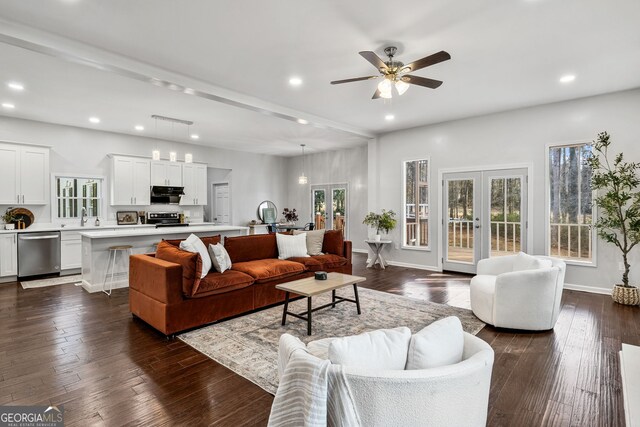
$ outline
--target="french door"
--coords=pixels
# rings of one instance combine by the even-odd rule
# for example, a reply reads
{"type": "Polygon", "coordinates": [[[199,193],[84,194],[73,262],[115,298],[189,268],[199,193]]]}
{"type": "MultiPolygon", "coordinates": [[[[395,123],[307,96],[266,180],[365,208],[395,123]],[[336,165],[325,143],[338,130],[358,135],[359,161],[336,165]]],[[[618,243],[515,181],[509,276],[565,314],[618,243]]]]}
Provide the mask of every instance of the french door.
{"type": "Polygon", "coordinates": [[[485,258],[508,255],[526,250],[527,226],[527,189],[528,185],[527,168],[447,173],[443,174],[443,269],[460,272],[475,273],[477,262],[485,258]]]}
{"type": "Polygon", "coordinates": [[[312,185],[311,188],[312,216],[311,220],[314,224],[315,229],[342,230],[344,236],[347,237],[348,205],[348,186],[345,182],[344,184],[312,185]]]}

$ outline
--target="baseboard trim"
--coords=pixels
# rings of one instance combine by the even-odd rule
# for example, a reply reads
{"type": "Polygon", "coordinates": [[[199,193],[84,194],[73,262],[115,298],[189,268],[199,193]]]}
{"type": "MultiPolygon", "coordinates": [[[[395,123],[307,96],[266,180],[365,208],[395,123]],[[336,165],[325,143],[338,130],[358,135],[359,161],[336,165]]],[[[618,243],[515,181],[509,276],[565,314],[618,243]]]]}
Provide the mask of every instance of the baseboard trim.
{"type": "MultiPolygon", "coordinates": [[[[86,292],[93,293],[100,292],[104,289],[102,284],[94,284],[90,283],[83,279],[80,285],[86,292]]],[[[116,282],[114,281],[112,288],[113,289],[125,288],[129,286],[128,281],[120,281],[116,282]]],[[[107,283],[107,290],[109,286],[107,283]]]]}
{"type": "Polygon", "coordinates": [[[584,292],[591,293],[599,294],[610,295],[613,289],[608,288],[594,287],[590,286],[580,285],[565,283],[564,285],[564,289],[584,292]]]}
{"type": "Polygon", "coordinates": [[[352,252],[356,253],[367,254],[368,254],[368,250],[364,249],[360,249],[352,248],[352,252]]]}
{"type": "Polygon", "coordinates": [[[390,265],[401,267],[412,268],[422,270],[433,271],[438,272],[442,272],[442,270],[436,266],[429,266],[418,264],[408,263],[396,261],[390,261],[390,260],[386,262],[390,265]]]}

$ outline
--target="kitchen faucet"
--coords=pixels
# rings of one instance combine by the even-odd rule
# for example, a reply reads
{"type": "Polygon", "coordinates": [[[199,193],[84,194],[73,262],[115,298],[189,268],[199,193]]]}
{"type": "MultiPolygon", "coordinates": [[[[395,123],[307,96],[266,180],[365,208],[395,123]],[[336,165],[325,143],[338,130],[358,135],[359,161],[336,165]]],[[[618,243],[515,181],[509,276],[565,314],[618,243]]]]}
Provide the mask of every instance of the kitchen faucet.
{"type": "Polygon", "coordinates": [[[87,216],[87,212],[85,207],[82,207],[81,225],[82,226],[84,227],[88,220],[87,216]]]}

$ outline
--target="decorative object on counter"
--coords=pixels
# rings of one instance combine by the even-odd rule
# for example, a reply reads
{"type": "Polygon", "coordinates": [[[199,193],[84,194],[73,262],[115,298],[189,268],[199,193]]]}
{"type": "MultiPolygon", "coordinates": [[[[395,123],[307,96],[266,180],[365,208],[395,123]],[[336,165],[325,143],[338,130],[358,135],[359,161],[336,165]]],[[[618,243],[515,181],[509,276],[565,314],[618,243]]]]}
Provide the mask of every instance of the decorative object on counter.
{"type": "Polygon", "coordinates": [[[95,224],[96,227],[100,226],[101,224],[99,217],[96,217],[95,224]]]}
{"type": "Polygon", "coordinates": [[[272,223],[276,221],[276,217],[277,207],[272,201],[266,200],[259,204],[257,211],[257,216],[260,221],[265,224],[272,223]],[[269,218],[265,218],[265,208],[269,214],[273,213],[273,217],[269,216],[269,218]]]}
{"type": "Polygon", "coordinates": [[[14,218],[13,222],[16,223],[17,229],[25,229],[29,227],[33,223],[35,219],[34,215],[29,209],[23,208],[10,208],[14,218]],[[22,224],[18,224],[19,221],[22,224]]]}
{"type": "Polygon", "coordinates": [[[299,219],[297,214],[296,209],[289,210],[288,208],[284,208],[283,212],[282,213],[286,222],[291,223],[295,222],[299,219]]]}
{"type": "Polygon", "coordinates": [[[118,211],[116,215],[117,219],[117,225],[138,225],[138,213],[135,211],[118,211]]]}
{"type": "Polygon", "coordinates": [[[146,212],[144,211],[139,211],[138,213],[139,219],[141,224],[146,224],[146,212]]]}
{"type": "Polygon", "coordinates": [[[640,243],[640,163],[624,161],[623,153],[619,153],[613,157],[609,157],[608,149],[611,144],[610,135],[606,132],[600,132],[593,144],[593,150],[586,160],[586,164],[591,168],[592,172],[591,186],[596,195],[594,203],[600,209],[598,218],[595,224],[598,236],[606,242],[613,244],[618,247],[622,255],[624,271],[622,277],[622,284],[616,284],[613,289],[612,297],[615,302],[627,305],[638,305],[640,298],[638,287],[629,284],[629,275],[631,266],[628,260],[628,256],[632,249],[640,243]]]}
{"type": "Polygon", "coordinates": [[[15,229],[15,223],[14,225],[15,218],[12,212],[12,208],[10,206],[2,216],[2,220],[6,223],[5,224],[4,228],[7,230],[11,230],[15,229]]]}
{"type": "Polygon", "coordinates": [[[395,213],[393,210],[387,211],[383,209],[382,213],[378,214],[373,212],[369,212],[365,217],[362,224],[368,225],[376,229],[376,234],[374,238],[375,241],[380,241],[381,238],[380,231],[384,231],[385,234],[392,230],[396,227],[397,221],[395,218],[395,213]]]}

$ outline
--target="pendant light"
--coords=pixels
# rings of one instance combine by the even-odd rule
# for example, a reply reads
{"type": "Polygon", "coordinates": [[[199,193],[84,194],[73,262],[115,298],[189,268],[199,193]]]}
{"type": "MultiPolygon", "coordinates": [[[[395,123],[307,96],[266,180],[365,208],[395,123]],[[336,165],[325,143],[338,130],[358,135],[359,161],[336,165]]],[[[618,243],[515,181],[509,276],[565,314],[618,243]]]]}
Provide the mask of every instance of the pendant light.
{"type": "Polygon", "coordinates": [[[307,177],[304,172],[305,167],[305,163],[304,150],[305,144],[300,144],[300,145],[302,149],[302,174],[299,176],[298,181],[300,185],[306,185],[308,181],[307,177]]]}
{"type": "Polygon", "coordinates": [[[160,152],[157,148],[158,139],[157,122],[158,118],[151,116],[154,118],[155,122],[155,139],[154,143],[156,147],[152,152],[152,158],[155,162],[160,160],[160,152]]]}

